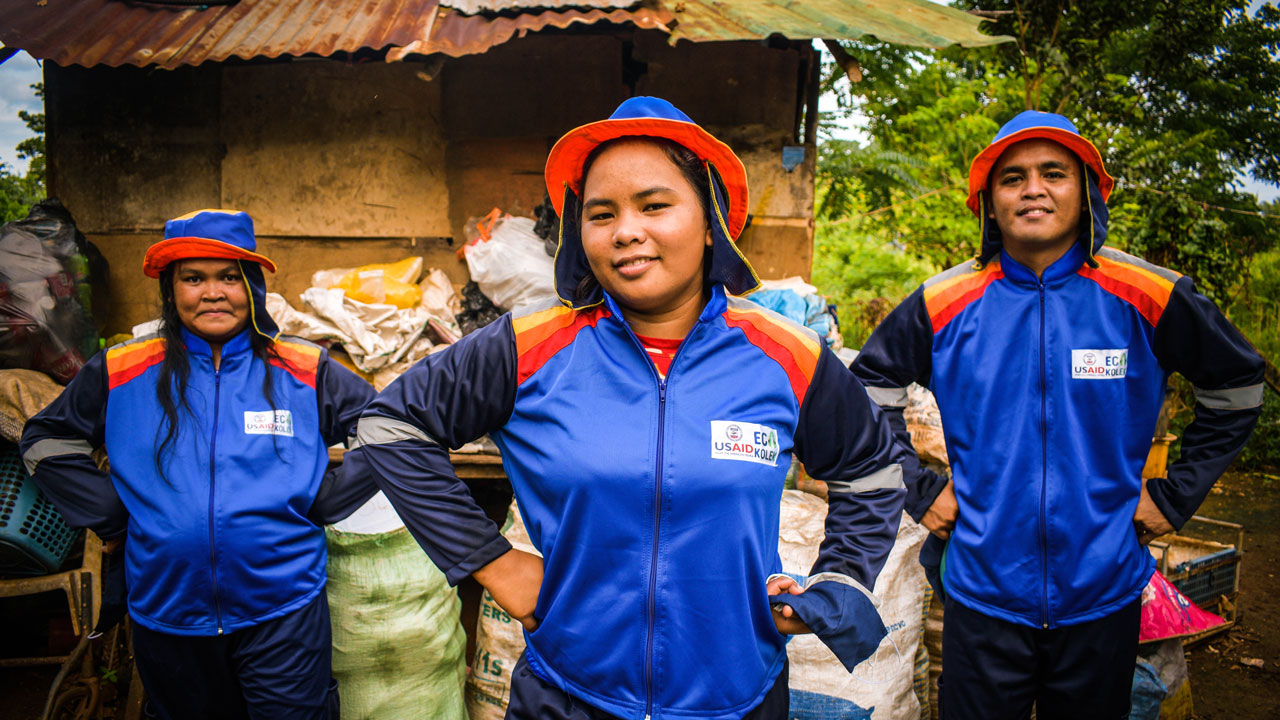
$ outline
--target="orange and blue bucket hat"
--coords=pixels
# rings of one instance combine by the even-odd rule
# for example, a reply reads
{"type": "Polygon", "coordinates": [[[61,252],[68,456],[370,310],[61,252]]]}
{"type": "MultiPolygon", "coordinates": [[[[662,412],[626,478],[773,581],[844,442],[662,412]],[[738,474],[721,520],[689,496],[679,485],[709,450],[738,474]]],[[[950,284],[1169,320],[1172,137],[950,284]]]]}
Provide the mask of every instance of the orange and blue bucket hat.
{"type": "Polygon", "coordinates": [[[1032,110],[1028,110],[1019,114],[1002,126],[990,144],[973,159],[969,170],[967,207],[977,215],[981,214],[981,194],[986,190],[990,172],[1003,152],[1010,146],[1021,141],[1040,138],[1054,141],[1062,145],[1079,157],[1082,162],[1096,174],[1098,187],[1104,201],[1108,198],[1114,185],[1114,179],[1106,172],[1100,151],[1091,142],[1080,135],[1075,125],[1067,118],[1058,114],[1032,110]]]}
{"type": "Polygon", "coordinates": [[[589,297],[578,297],[573,293],[578,281],[591,272],[581,245],[579,210],[584,180],[584,163],[591,153],[606,142],[627,137],[647,137],[667,139],[687,148],[705,163],[711,203],[707,219],[712,238],[712,252],[708,275],[710,282],[723,285],[730,295],[746,295],[759,287],[759,279],[735,244],[748,223],[748,186],[745,166],[731,148],[705,130],[667,100],[640,95],[622,102],[609,118],[579,126],[562,136],[552,148],[545,167],[544,178],[548,194],[560,219],[560,235],[555,263],[556,287],[561,300],[572,307],[587,307],[603,301],[599,288],[589,297]]]}
{"type": "Polygon", "coordinates": [[[1086,169],[1083,189],[1089,217],[1087,222],[1081,226],[1079,242],[1086,248],[1089,265],[1094,266],[1093,256],[1105,242],[1109,212],[1106,204],[1116,181],[1106,172],[1101,154],[1095,145],[1079,134],[1077,127],[1067,118],[1056,113],[1028,110],[1020,113],[1001,127],[990,144],[973,159],[969,173],[967,206],[979,219],[981,246],[977,262],[981,266],[999,252],[1003,244],[1002,235],[997,224],[987,222],[987,213],[991,203],[988,187],[990,173],[1002,154],[1015,143],[1033,139],[1044,139],[1056,142],[1078,157],[1086,169]]]}
{"type": "Polygon", "coordinates": [[[277,267],[270,259],[256,252],[256,241],[252,219],[243,211],[224,209],[203,209],[166,221],[164,239],[149,247],[143,261],[143,273],[152,278],[158,278],[163,270],[176,260],[206,258],[249,260],[274,273],[277,267]]]}
{"type": "Polygon", "coordinates": [[[583,166],[586,159],[599,145],[618,138],[635,136],[667,138],[687,148],[714,168],[724,183],[729,209],[726,225],[732,240],[736,239],[746,225],[748,198],[747,174],[744,165],[730,147],[710,134],[668,101],[657,97],[639,96],[623,101],[609,118],[577,127],[560,138],[550,152],[545,169],[545,180],[548,192],[557,213],[563,215],[563,192],[566,187],[580,197],[583,186],[583,166]]]}

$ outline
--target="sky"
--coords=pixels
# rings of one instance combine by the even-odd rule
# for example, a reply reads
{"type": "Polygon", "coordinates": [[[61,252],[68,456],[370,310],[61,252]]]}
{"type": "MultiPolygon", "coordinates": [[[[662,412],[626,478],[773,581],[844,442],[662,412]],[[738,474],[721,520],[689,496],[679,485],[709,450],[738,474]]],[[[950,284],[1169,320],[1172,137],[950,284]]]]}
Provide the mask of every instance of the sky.
{"type": "Polygon", "coordinates": [[[29,86],[42,81],[42,70],[35,60],[25,52],[20,51],[0,66],[0,160],[12,171],[22,174],[26,172],[28,161],[18,159],[14,148],[21,141],[34,135],[18,116],[17,111],[42,112],[42,104],[34,95],[29,86]]]}

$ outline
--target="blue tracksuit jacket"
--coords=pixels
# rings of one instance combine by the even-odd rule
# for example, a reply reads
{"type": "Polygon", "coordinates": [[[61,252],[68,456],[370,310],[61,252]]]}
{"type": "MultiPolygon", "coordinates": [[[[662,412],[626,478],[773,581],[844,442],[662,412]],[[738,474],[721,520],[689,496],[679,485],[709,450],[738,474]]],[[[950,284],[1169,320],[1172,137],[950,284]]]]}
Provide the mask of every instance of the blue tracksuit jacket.
{"type": "MultiPolygon", "coordinates": [[[[371,463],[379,483],[430,556],[455,583],[510,548],[451,472],[445,451],[488,432],[500,448],[532,541],[545,557],[545,575],[535,614],[540,627],[527,635],[529,662],[542,677],[574,696],[620,717],[740,717],[761,701],[785,662],[785,640],[775,629],[764,584],[781,567],[777,552],[780,495],[792,452],[832,488],[826,539],[812,579],[849,590],[864,602],[894,540],[905,492],[890,430],[864,390],[812,332],[745,300],[726,297],[718,286],[663,380],[611,299],[591,308],[552,307],[501,319],[415,366],[380,394],[360,421],[359,446],[345,461],[371,463]]],[[[844,617],[846,633],[860,620],[874,647],[884,631],[869,602],[844,617]]]]}
{"type": "Polygon", "coordinates": [[[374,393],[367,383],[329,358],[326,350],[301,340],[277,339],[278,358],[266,365],[250,351],[248,329],[222,346],[220,370],[214,371],[209,345],[183,329],[190,370],[186,396],[191,412],[180,411],[180,431],[162,458],[163,478],[157,469],[154,450],[166,421],[156,395],[157,376],[165,353],[165,341],[153,335],[97,353],[53,403],[27,423],[21,445],[24,461],[39,486],[74,527],[89,527],[106,539],[128,533],[125,552],[129,611],[134,620],[149,629],[178,635],[217,635],[249,627],[303,607],[324,589],[326,549],[322,525],[346,516],[376,491],[370,478],[337,470],[327,474],[327,447],[353,434],[360,412],[374,393]],[[111,465],[109,475],[97,469],[89,454],[104,445],[111,465]],[[262,395],[263,373],[273,373],[275,412],[262,395]]]}
{"type": "MultiPolygon", "coordinates": [[[[1190,278],[1104,246],[1107,210],[1091,174],[1088,180],[1090,223],[1084,223],[1078,243],[1039,277],[1000,250],[999,230],[993,223],[984,229],[984,263],[968,262],[926,281],[875,330],[851,368],[894,421],[900,440],[910,444],[902,419],[907,384],[918,382],[931,388],[939,405],[960,515],[943,560],[945,588],[957,601],[977,611],[1015,623],[1047,628],[1081,623],[1108,615],[1137,599],[1153,571],[1153,557],[1139,544],[1132,522],[1140,493],[1141,474],[1171,372],[1181,372],[1197,389],[1196,421],[1183,432],[1182,456],[1164,477],[1147,483],[1152,498],[1176,528],[1186,522],[1247,439],[1261,409],[1263,368],[1260,357],[1208,299],[1196,292],[1190,278]]],[[[908,472],[908,512],[919,520],[947,482],[934,474],[908,472]]]]}

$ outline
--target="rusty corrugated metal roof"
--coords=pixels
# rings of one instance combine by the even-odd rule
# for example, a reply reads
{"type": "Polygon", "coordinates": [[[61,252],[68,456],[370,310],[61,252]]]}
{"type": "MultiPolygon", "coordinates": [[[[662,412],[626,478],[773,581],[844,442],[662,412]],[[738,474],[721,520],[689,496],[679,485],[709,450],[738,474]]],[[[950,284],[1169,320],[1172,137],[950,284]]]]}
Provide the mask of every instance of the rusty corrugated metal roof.
{"type": "Polygon", "coordinates": [[[393,61],[402,60],[406,55],[441,53],[455,57],[484,52],[494,46],[507,42],[515,36],[549,27],[564,28],[576,23],[591,24],[599,22],[630,23],[642,28],[668,30],[666,24],[674,17],[669,11],[643,8],[632,10],[561,10],[536,13],[525,13],[512,17],[488,17],[477,15],[469,16],[451,12],[442,12],[428,39],[415,41],[403,47],[390,50],[386,59],[393,61]]]}
{"type": "Polygon", "coordinates": [[[399,60],[410,54],[441,53],[452,56],[481,53],[514,37],[546,28],[607,22],[668,31],[672,40],[712,41],[762,38],[777,32],[790,38],[854,39],[869,34],[889,42],[933,47],[987,45],[1007,39],[979,34],[980,18],[924,0],[738,0],[640,0],[621,10],[607,0],[515,0],[540,6],[512,13],[513,4],[487,0],[244,0],[235,5],[197,9],[142,5],[114,0],[6,0],[0,12],[0,42],[61,65],[156,66],[167,69],[229,59],[315,54],[324,56],[368,48],[388,51],[387,60],[399,60]],[[488,12],[501,5],[503,13],[488,12]]]}
{"type": "Polygon", "coordinates": [[[244,0],[233,6],[213,6],[205,9],[144,5],[108,0],[6,0],[0,14],[0,42],[61,65],[156,66],[167,69],[229,59],[314,54],[327,56],[335,53],[400,46],[429,35],[440,0],[244,0]]]}
{"type": "Polygon", "coordinates": [[[754,39],[777,33],[792,39],[816,38],[849,40],[869,35],[890,43],[939,48],[957,44],[968,47],[995,44],[1009,38],[985,35],[977,30],[982,19],[959,10],[924,0],[805,0],[801,2],[786,0],[735,0],[728,2],[713,0],[683,0],[674,4],[676,21],[671,37],[673,43],[681,39],[697,41],[754,39]]]}
{"type": "Polygon", "coordinates": [[[515,10],[583,8],[602,8],[619,9],[626,8],[639,4],[641,0],[573,0],[566,2],[557,2],[553,0],[441,0],[441,6],[455,9],[464,14],[471,15],[515,10]]]}

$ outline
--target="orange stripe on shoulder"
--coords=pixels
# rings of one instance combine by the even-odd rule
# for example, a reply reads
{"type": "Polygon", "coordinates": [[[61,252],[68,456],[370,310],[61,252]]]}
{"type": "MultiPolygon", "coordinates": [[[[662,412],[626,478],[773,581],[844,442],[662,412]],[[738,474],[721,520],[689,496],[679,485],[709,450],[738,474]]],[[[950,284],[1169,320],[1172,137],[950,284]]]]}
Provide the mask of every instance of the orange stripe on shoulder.
{"type": "Polygon", "coordinates": [[[517,355],[522,354],[553,335],[558,331],[573,324],[578,313],[568,306],[558,305],[550,308],[511,319],[517,345],[517,355]]]}
{"type": "Polygon", "coordinates": [[[1106,291],[1135,307],[1152,326],[1156,325],[1168,304],[1174,283],[1164,278],[1131,265],[1111,260],[1104,257],[1096,257],[1099,267],[1095,269],[1086,265],[1079,270],[1079,274],[1095,282],[1106,291]]]}
{"type": "Polygon", "coordinates": [[[990,284],[1005,276],[997,259],[981,269],[959,275],[926,287],[923,294],[926,307],[935,334],[942,330],[955,316],[984,294],[990,284]]]}
{"type": "Polygon", "coordinates": [[[553,356],[573,342],[579,332],[586,327],[594,327],[600,320],[610,316],[609,311],[602,306],[579,310],[575,310],[565,306],[558,306],[526,316],[513,319],[512,323],[515,336],[517,355],[517,384],[521,384],[545,365],[553,356]]]}
{"type": "Polygon", "coordinates": [[[165,341],[159,337],[148,340],[117,346],[106,350],[106,361],[109,389],[113,389],[130,381],[142,374],[149,368],[163,361],[166,347],[165,341]]]}
{"type": "Polygon", "coordinates": [[[270,358],[269,363],[286,371],[300,382],[314,389],[316,385],[319,361],[322,350],[318,347],[306,344],[277,340],[275,344],[275,349],[278,356],[270,358]]]}
{"type": "Polygon", "coordinates": [[[802,404],[815,373],[822,347],[820,342],[801,330],[773,317],[765,311],[752,305],[739,304],[731,300],[723,316],[727,326],[742,330],[748,340],[781,366],[786,374],[798,404],[802,404]]]}

